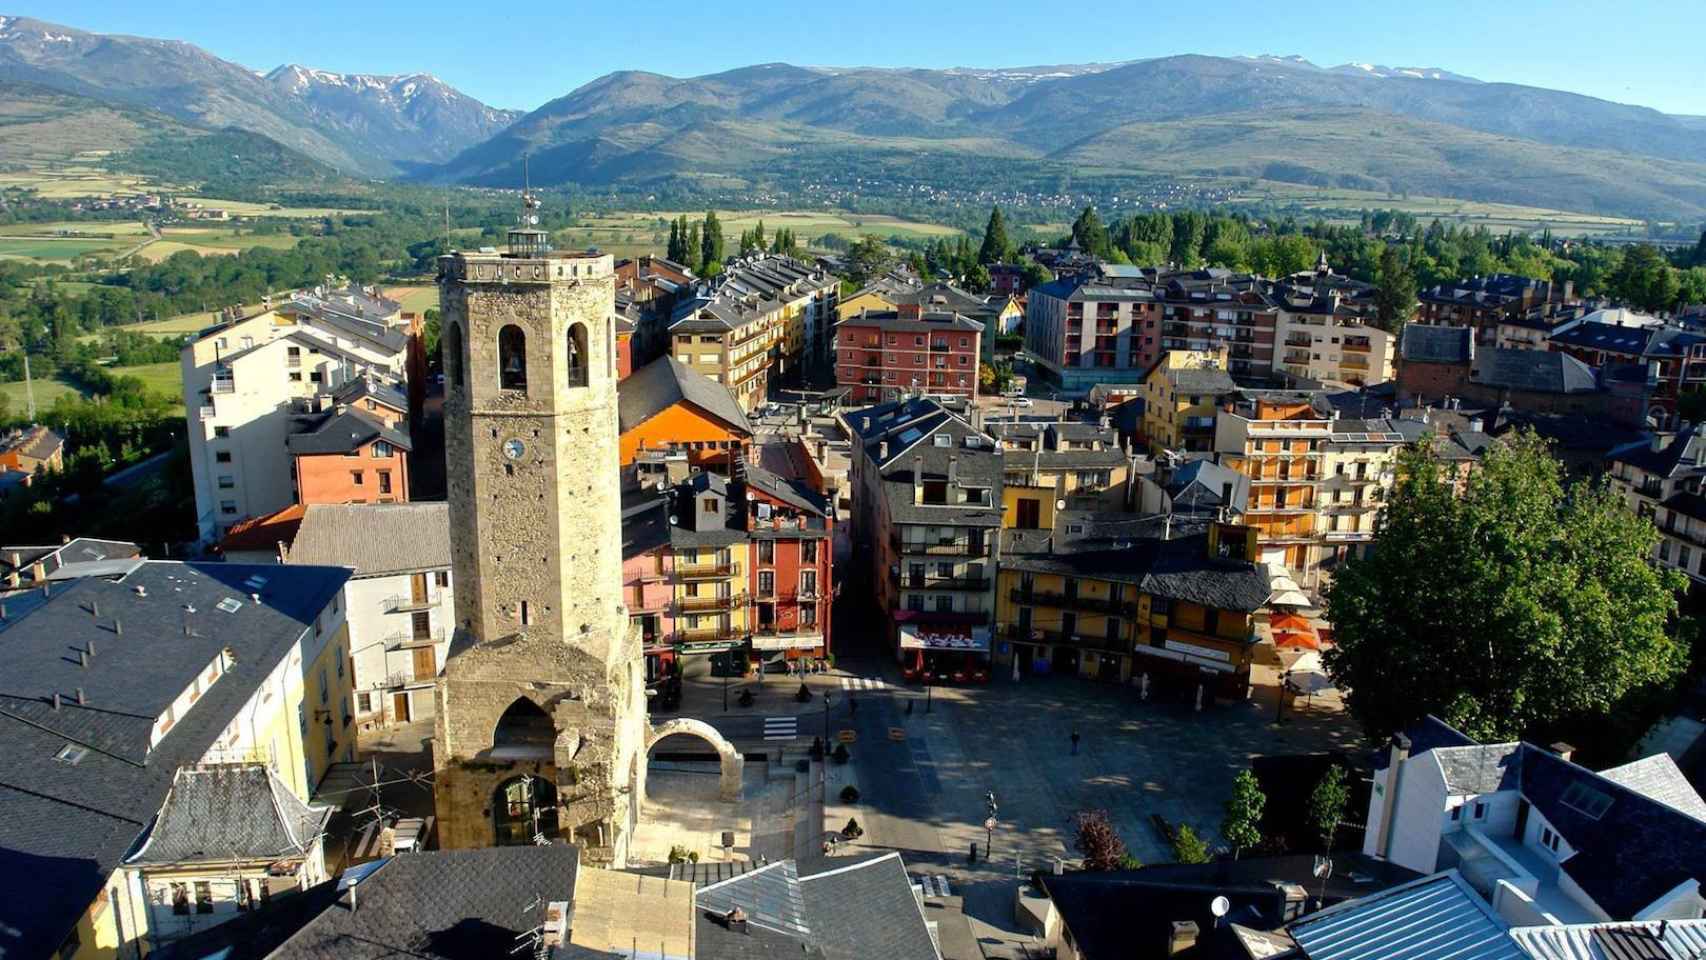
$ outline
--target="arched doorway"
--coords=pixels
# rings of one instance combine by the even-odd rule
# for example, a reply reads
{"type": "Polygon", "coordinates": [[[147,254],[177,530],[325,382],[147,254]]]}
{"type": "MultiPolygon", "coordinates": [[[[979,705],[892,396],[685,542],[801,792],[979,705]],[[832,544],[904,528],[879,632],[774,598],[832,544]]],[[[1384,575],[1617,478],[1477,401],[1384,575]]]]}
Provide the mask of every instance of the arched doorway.
{"type": "Polygon", "coordinates": [[[558,815],[555,786],[549,779],[541,776],[525,775],[507,781],[498,787],[493,798],[493,816],[495,845],[529,845],[535,836],[541,834],[554,839],[558,830],[558,815]]]}
{"type": "Polygon", "coordinates": [[[740,800],[744,763],[744,757],[712,726],[699,720],[688,718],[675,718],[649,729],[645,743],[645,749],[647,753],[661,740],[669,736],[680,734],[698,737],[711,745],[719,754],[720,770],[719,798],[727,803],[740,800]]]}
{"type": "Polygon", "coordinates": [[[515,700],[500,717],[494,730],[491,756],[496,759],[515,760],[521,759],[552,760],[555,754],[556,729],[550,716],[538,705],[525,696],[515,700]]]}

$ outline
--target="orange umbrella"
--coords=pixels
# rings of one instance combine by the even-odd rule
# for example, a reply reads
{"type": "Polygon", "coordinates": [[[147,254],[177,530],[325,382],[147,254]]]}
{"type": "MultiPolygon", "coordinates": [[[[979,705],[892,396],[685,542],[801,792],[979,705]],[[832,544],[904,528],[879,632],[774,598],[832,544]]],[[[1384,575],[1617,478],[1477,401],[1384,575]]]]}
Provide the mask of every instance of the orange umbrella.
{"type": "Polygon", "coordinates": [[[1315,627],[1306,618],[1290,613],[1283,613],[1271,617],[1270,627],[1276,646],[1281,648],[1292,647],[1310,650],[1319,650],[1321,646],[1320,639],[1315,627]]]}

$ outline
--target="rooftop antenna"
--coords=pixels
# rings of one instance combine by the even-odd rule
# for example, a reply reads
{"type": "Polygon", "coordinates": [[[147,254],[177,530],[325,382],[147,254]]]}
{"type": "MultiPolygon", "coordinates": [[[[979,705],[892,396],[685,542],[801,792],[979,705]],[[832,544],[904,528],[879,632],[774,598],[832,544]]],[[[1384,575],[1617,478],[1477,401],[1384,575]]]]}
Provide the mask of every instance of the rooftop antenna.
{"type": "Polygon", "coordinates": [[[25,388],[26,387],[27,416],[31,424],[35,422],[37,414],[31,376],[29,357],[27,352],[23,356],[25,388]]]}

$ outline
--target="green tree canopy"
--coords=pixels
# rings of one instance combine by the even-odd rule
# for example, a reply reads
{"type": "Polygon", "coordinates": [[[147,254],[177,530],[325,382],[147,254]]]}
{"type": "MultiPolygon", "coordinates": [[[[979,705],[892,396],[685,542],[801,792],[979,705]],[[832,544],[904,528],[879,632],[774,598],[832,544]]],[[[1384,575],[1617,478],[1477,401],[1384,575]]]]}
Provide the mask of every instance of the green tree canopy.
{"type": "Polygon", "coordinates": [[[1097,257],[1108,257],[1111,253],[1111,244],[1108,231],[1093,205],[1087,205],[1072,225],[1072,236],[1082,250],[1097,257]]]}
{"type": "Polygon", "coordinates": [[[1345,818],[1349,797],[1345,768],[1335,763],[1327,771],[1311,793],[1308,804],[1308,817],[1310,824],[1317,830],[1327,851],[1331,852],[1337,831],[1345,818]]]}
{"type": "Polygon", "coordinates": [[[1375,299],[1379,327],[1389,332],[1397,332],[1409,318],[1417,302],[1417,279],[1397,245],[1388,245],[1380,255],[1378,283],[1375,299]]]}
{"type": "Polygon", "coordinates": [[[1651,311],[1667,310],[1675,305],[1679,290],[1679,283],[1675,272],[1658,248],[1650,244],[1642,243],[1625,248],[1617,265],[1608,279],[1609,290],[1616,297],[1642,310],[1651,311]]]}
{"type": "Polygon", "coordinates": [[[1221,831],[1224,838],[1233,848],[1235,860],[1243,850],[1254,847],[1262,841],[1259,827],[1267,799],[1251,769],[1245,769],[1234,779],[1233,792],[1226,802],[1221,831]]]}
{"type": "Polygon", "coordinates": [[[725,240],[720,222],[715,210],[709,210],[704,218],[701,245],[701,262],[705,264],[720,263],[724,258],[724,246],[725,240]]]}
{"type": "Polygon", "coordinates": [[[1562,466],[1533,433],[1522,433],[1494,444],[1457,493],[1431,443],[1402,453],[1393,490],[1381,514],[1379,550],[1344,563],[1328,590],[1327,607],[1337,641],[1324,658],[1351,711],[1371,737],[1383,737],[1432,712],[1480,740],[1508,740],[1562,721],[1605,715],[1626,695],[1670,682],[1687,667],[1686,646],[1667,631],[1684,578],[1649,561],[1658,532],[1602,484],[1565,484],[1562,466]]]}

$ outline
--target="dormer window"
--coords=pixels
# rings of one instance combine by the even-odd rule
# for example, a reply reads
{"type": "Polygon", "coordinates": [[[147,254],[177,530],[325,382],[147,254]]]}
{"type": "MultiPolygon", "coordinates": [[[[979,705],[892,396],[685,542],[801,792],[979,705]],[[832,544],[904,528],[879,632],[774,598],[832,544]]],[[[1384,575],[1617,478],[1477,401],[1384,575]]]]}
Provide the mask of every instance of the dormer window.
{"type": "Polygon", "coordinates": [[[707,497],[702,500],[703,508],[703,512],[708,515],[714,515],[720,512],[720,502],[719,498],[713,497],[707,497]]]}
{"type": "Polygon", "coordinates": [[[934,447],[945,448],[951,448],[953,444],[951,435],[944,433],[934,435],[933,441],[934,447]]]}

